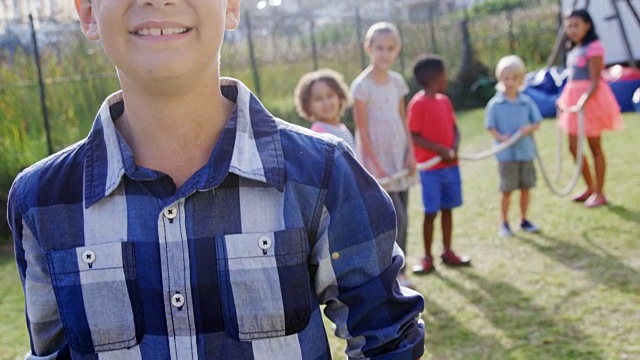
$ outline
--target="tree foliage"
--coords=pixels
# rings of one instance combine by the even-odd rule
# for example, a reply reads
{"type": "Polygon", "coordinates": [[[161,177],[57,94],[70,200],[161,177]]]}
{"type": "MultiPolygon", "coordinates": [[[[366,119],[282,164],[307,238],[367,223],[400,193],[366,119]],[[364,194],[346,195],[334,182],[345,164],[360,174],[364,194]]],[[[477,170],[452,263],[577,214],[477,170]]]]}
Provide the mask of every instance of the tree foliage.
{"type": "Polygon", "coordinates": [[[530,2],[523,0],[491,0],[483,2],[473,5],[470,9],[470,13],[478,15],[497,14],[506,11],[511,11],[519,8],[526,7],[530,2]]]}

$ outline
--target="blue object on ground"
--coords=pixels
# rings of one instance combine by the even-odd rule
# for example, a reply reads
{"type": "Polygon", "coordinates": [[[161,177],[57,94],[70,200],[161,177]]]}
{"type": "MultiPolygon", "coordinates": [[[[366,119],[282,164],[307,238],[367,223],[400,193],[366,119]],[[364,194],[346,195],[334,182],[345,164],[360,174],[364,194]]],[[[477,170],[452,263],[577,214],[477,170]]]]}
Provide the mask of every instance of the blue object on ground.
{"type": "Polygon", "coordinates": [[[632,80],[622,80],[614,81],[609,83],[614,94],[621,108],[621,112],[627,112],[634,111],[634,105],[632,100],[633,94],[636,89],[640,87],[640,79],[634,79],[632,80]]]}
{"type": "Polygon", "coordinates": [[[528,73],[525,77],[525,85],[523,92],[531,97],[538,107],[543,117],[548,118],[556,116],[556,110],[555,103],[562,91],[567,79],[567,72],[558,70],[556,66],[528,73]]]}

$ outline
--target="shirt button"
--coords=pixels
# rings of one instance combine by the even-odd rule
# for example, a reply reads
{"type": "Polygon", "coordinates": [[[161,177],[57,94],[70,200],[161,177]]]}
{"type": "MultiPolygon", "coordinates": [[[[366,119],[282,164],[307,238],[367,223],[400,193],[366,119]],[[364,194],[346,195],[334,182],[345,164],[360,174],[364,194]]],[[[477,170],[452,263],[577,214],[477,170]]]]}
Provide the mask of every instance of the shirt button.
{"type": "Polygon", "coordinates": [[[177,293],[172,296],[171,301],[172,305],[177,308],[182,308],[180,307],[184,306],[184,297],[182,294],[178,293],[177,293]]]}
{"type": "Polygon", "coordinates": [[[263,251],[266,255],[267,250],[272,246],[272,240],[270,237],[266,236],[263,236],[259,238],[258,243],[259,246],[263,251]]]}
{"type": "Polygon", "coordinates": [[[169,219],[174,219],[177,215],[177,210],[176,208],[172,206],[165,209],[164,212],[163,211],[165,217],[169,219]]]}
{"type": "Polygon", "coordinates": [[[82,253],[82,261],[87,264],[91,265],[95,260],[96,257],[94,252],[90,250],[87,250],[82,253]]]}

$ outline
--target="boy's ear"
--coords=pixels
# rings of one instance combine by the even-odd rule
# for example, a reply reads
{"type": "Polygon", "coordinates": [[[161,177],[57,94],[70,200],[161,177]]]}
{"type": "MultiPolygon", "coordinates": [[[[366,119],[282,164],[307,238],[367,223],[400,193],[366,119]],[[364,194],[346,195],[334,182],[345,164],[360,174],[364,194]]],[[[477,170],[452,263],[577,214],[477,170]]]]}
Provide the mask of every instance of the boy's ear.
{"type": "Polygon", "coordinates": [[[93,12],[93,8],[90,0],[75,0],[75,4],[78,15],[80,20],[80,24],[82,31],[88,39],[92,41],[96,41],[100,39],[98,28],[93,12]]]}
{"type": "Polygon", "coordinates": [[[225,29],[230,30],[234,30],[238,27],[240,19],[240,0],[227,0],[227,8],[225,16],[225,29]]]}

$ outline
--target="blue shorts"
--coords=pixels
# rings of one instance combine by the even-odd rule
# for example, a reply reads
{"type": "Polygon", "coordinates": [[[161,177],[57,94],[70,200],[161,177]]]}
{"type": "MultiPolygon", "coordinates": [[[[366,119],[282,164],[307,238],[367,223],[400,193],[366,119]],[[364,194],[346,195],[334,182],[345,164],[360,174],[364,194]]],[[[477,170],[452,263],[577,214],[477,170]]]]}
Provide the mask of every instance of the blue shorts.
{"type": "Polygon", "coordinates": [[[462,193],[460,172],[458,166],[454,166],[446,168],[434,170],[424,170],[420,172],[420,176],[422,187],[422,197],[425,213],[432,214],[444,209],[452,209],[462,205],[462,193]]]}

